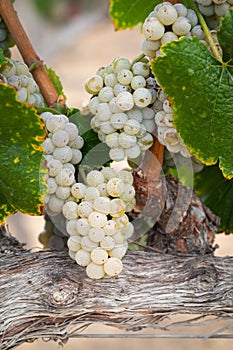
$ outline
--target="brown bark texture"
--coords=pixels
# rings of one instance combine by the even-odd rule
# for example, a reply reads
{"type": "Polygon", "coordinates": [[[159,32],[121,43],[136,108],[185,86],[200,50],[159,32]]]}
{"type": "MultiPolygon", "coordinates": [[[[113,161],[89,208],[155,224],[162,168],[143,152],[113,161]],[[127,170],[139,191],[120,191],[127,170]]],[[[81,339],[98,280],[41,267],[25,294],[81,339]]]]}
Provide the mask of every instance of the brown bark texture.
{"type": "Polygon", "coordinates": [[[196,256],[179,256],[141,251],[129,251],[123,259],[124,268],[122,273],[117,277],[93,281],[86,276],[85,270],[72,261],[66,252],[59,252],[47,250],[36,252],[27,251],[15,244],[14,249],[3,240],[0,257],[0,349],[4,350],[13,348],[26,341],[32,341],[39,338],[49,338],[64,342],[71,336],[80,332],[87,324],[100,323],[117,327],[123,330],[137,331],[144,328],[151,327],[157,328],[164,318],[179,314],[195,314],[233,317],[233,291],[232,287],[233,273],[233,257],[227,257],[221,258],[210,255],[196,256]]]}

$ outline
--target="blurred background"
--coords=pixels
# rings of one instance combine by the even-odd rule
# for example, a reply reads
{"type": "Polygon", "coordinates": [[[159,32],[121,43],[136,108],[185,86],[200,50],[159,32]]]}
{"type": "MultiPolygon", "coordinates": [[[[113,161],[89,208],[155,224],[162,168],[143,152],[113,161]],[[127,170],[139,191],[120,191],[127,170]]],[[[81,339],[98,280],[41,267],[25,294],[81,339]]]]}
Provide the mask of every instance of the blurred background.
{"type": "MultiPolygon", "coordinates": [[[[105,0],[16,0],[14,6],[25,29],[36,51],[40,57],[48,66],[53,68],[61,79],[67,99],[67,106],[80,108],[91,97],[84,90],[85,79],[96,72],[98,68],[109,63],[117,56],[125,56],[131,60],[140,54],[142,39],[139,26],[133,30],[115,31],[113,25],[108,16],[109,1],[105,0]]],[[[225,339],[214,340],[144,339],[73,339],[63,346],[65,350],[72,350],[78,347],[84,350],[90,350],[102,347],[107,347],[112,350],[118,349],[125,350],[129,348],[137,350],[143,347],[150,350],[158,348],[166,350],[171,348],[175,350],[190,349],[223,349],[228,350],[232,349],[232,341],[225,339]]],[[[7,223],[10,231],[22,242],[26,242],[28,248],[41,248],[37,238],[43,229],[44,221],[42,217],[31,217],[18,213],[8,219],[7,223]]],[[[216,240],[220,247],[215,254],[220,256],[232,255],[231,248],[233,237],[219,235],[216,240]]],[[[39,341],[18,347],[19,350],[36,350],[45,347],[52,350],[57,348],[59,344],[51,342],[45,343],[39,341]]],[[[96,325],[88,328],[84,333],[108,334],[121,333],[119,330],[100,325],[96,325]]],[[[13,59],[22,59],[17,49],[13,49],[13,59]]],[[[147,330],[139,333],[153,333],[153,330],[147,330]]],[[[192,329],[186,329],[183,333],[191,333],[192,329]]],[[[211,330],[222,328],[220,324],[211,330]]],[[[205,333],[199,326],[199,333],[205,333]]],[[[180,333],[177,329],[172,333],[180,333]]]]}

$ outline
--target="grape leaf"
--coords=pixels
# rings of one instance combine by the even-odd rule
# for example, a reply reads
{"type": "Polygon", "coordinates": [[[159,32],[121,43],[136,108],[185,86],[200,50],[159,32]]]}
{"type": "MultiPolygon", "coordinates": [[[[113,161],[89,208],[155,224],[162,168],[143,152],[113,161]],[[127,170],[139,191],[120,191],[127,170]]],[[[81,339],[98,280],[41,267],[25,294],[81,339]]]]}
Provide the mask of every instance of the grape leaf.
{"type": "Polygon", "coordinates": [[[119,30],[122,29],[131,29],[140,23],[144,22],[145,19],[154,8],[158,4],[162,2],[162,0],[149,0],[145,1],[135,0],[110,0],[110,6],[109,13],[112,20],[114,24],[115,29],[119,30]]]}
{"type": "Polygon", "coordinates": [[[64,93],[62,84],[59,77],[58,76],[53,69],[49,68],[45,65],[45,68],[58,94],[64,97],[65,100],[66,98],[66,97],[64,93]]]}
{"type": "Polygon", "coordinates": [[[223,50],[223,58],[226,63],[229,59],[233,59],[233,39],[232,41],[233,33],[233,9],[229,9],[231,10],[228,10],[226,16],[224,16],[221,20],[220,24],[220,28],[217,34],[218,39],[219,43],[223,50]]]}
{"type": "Polygon", "coordinates": [[[0,66],[4,63],[8,62],[7,61],[6,57],[4,56],[4,52],[2,48],[0,48],[0,66]]]}
{"type": "Polygon", "coordinates": [[[152,64],[153,71],[159,83],[163,88],[165,92],[171,100],[174,111],[174,118],[175,124],[184,142],[192,153],[206,165],[214,165],[219,159],[219,165],[225,177],[229,179],[233,177],[233,151],[232,147],[233,143],[233,91],[232,78],[233,68],[224,63],[222,64],[213,58],[207,48],[195,37],[191,39],[184,37],[176,41],[170,42],[162,47],[163,56],[159,56],[152,64]]]}
{"type": "Polygon", "coordinates": [[[195,175],[194,187],[197,193],[207,207],[209,207],[215,214],[221,218],[221,221],[219,229],[224,231],[227,233],[233,233],[233,180],[228,180],[224,178],[222,174],[217,165],[213,166],[205,167],[203,171],[195,175]]]}
{"type": "Polygon", "coordinates": [[[82,161],[79,165],[84,168],[88,169],[92,169],[95,167],[99,167],[105,164],[110,161],[109,154],[109,147],[105,143],[101,143],[96,132],[92,130],[90,123],[92,117],[91,115],[85,116],[81,115],[79,111],[69,117],[69,120],[74,123],[78,126],[80,135],[84,138],[84,145],[81,151],[82,151],[83,157],[82,161]]]}
{"type": "Polygon", "coordinates": [[[29,214],[37,215],[41,215],[42,198],[40,182],[40,166],[43,152],[40,145],[45,136],[45,132],[39,117],[36,113],[35,108],[20,102],[16,100],[16,94],[15,89],[1,83],[0,86],[0,159],[1,168],[0,179],[0,222],[4,222],[7,216],[17,211],[29,214]]]}

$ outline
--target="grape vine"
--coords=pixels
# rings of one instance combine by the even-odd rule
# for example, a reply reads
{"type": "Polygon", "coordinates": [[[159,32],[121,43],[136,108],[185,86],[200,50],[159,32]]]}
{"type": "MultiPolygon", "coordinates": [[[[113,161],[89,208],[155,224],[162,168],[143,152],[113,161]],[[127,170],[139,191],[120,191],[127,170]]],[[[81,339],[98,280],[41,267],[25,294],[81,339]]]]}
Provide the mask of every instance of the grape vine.
{"type": "Polygon", "coordinates": [[[186,1],[179,3],[148,1],[146,7],[136,2],[125,11],[128,0],[111,0],[110,14],[117,29],[131,28],[140,23],[142,27],[141,53],[132,62],[126,58],[119,56],[86,79],[85,89],[91,96],[85,112],[67,107],[61,83],[54,71],[46,67],[33,48],[9,0],[1,0],[0,5],[0,94],[2,101],[0,124],[1,135],[7,129],[7,134],[1,142],[1,164],[10,171],[1,176],[0,211],[1,222],[16,211],[45,215],[45,228],[38,238],[45,248],[66,249],[71,258],[86,269],[87,276],[93,279],[117,276],[123,268],[122,260],[128,248],[128,240],[134,236],[134,218],[138,215],[134,179],[135,167],[146,174],[148,182],[169,174],[179,174],[179,167],[185,167],[194,177],[195,190],[221,220],[219,231],[233,232],[232,200],[233,196],[233,155],[232,151],[233,119],[232,56],[233,14],[231,1],[186,1]],[[14,41],[23,58],[22,63],[8,57],[14,41]],[[92,149],[103,144],[100,162],[95,156],[89,161],[92,149]],[[213,188],[221,185],[222,192],[214,196],[205,174],[212,178],[213,188]],[[20,194],[24,191],[25,181],[29,182],[25,200],[29,206],[19,200],[20,194]],[[18,133],[13,125],[20,117],[24,122],[18,133]],[[16,184],[11,178],[16,175],[23,180],[16,184]],[[5,116],[12,119],[10,127],[6,125],[5,116]],[[9,193],[13,183],[15,188],[9,193]],[[116,165],[122,167],[116,171],[116,165]]]}

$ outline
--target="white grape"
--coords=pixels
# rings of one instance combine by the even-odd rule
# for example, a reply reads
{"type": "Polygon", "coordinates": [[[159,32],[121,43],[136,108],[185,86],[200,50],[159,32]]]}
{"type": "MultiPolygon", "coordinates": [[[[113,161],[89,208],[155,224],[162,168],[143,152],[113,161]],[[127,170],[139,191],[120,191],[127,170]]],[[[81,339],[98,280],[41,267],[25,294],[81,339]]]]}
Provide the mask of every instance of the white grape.
{"type": "Polygon", "coordinates": [[[110,110],[109,105],[106,103],[100,103],[97,108],[96,110],[96,114],[95,114],[99,121],[108,121],[110,118],[112,114],[110,110]]]}
{"type": "Polygon", "coordinates": [[[170,4],[166,3],[167,4],[162,4],[159,8],[156,15],[157,18],[163,25],[168,26],[174,23],[177,18],[177,12],[175,8],[170,4]]]}
{"type": "Polygon", "coordinates": [[[64,201],[58,198],[57,197],[57,196],[53,194],[54,195],[51,195],[47,204],[48,208],[53,212],[56,213],[60,213],[62,212],[63,204],[64,206],[64,201]]]}
{"type": "Polygon", "coordinates": [[[57,184],[60,186],[70,186],[74,183],[75,179],[74,174],[69,168],[63,168],[58,175],[56,175],[55,179],[57,184]]]}
{"type": "Polygon", "coordinates": [[[109,102],[113,97],[114,99],[114,92],[112,87],[106,86],[107,87],[103,87],[99,92],[98,97],[100,101],[104,103],[109,102]]]}
{"type": "Polygon", "coordinates": [[[96,264],[100,265],[105,263],[108,259],[108,253],[103,249],[99,247],[98,247],[93,250],[92,249],[91,256],[91,260],[96,264]]]}
{"type": "Polygon", "coordinates": [[[126,69],[130,69],[131,65],[130,61],[128,59],[120,57],[120,58],[115,59],[113,63],[115,73],[119,73],[121,70],[126,69]]]}
{"type": "Polygon", "coordinates": [[[124,160],[125,156],[125,153],[123,148],[119,147],[114,147],[110,149],[109,154],[110,158],[115,161],[120,161],[124,160]]]}
{"type": "Polygon", "coordinates": [[[70,187],[57,186],[56,191],[55,190],[56,195],[59,199],[66,200],[70,195],[70,187]]]}
{"type": "Polygon", "coordinates": [[[137,144],[133,145],[133,146],[126,149],[125,148],[125,153],[126,157],[128,157],[130,159],[135,159],[139,157],[141,153],[141,149],[138,144],[137,144]]]}
{"type": "Polygon", "coordinates": [[[124,132],[121,132],[118,139],[120,147],[125,148],[129,148],[136,144],[137,142],[137,137],[134,135],[129,135],[124,132]]]}
{"type": "Polygon", "coordinates": [[[95,228],[91,227],[88,233],[89,238],[92,240],[92,241],[97,243],[103,240],[105,236],[105,232],[104,229],[100,228],[95,228]]]}
{"type": "Polygon", "coordinates": [[[85,197],[85,193],[86,187],[84,184],[80,183],[74,183],[71,188],[71,194],[77,199],[83,199],[85,197]]]}
{"type": "Polygon", "coordinates": [[[79,164],[81,162],[82,158],[82,152],[78,149],[71,149],[72,151],[72,157],[70,161],[73,164],[79,164]]]}
{"type": "Polygon", "coordinates": [[[130,170],[121,169],[117,174],[117,177],[123,181],[125,183],[132,185],[134,180],[133,176],[130,170]]]}
{"type": "Polygon", "coordinates": [[[191,29],[191,25],[187,18],[185,17],[178,17],[174,23],[172,25],[172,29],[175,34],[179,36],[182,36],[187,34],[191,29]]]}
{"type": "Polygon", "coordinates": [[[48,138],[42,143],[41,147],[42,145],[43,150],[45,153],[46,154],[52,154],[54,152],[55,148],[55,147],[51,139],[49,138],[48,138]]]}
{"type": "Polygon", "coordinates": [[[113,258],[118,258],[120,261],[125,255],[127,250],[127,246],[128,247],[126,243],[124,244],[126,245],[122,245],[114,247],[113,249],[109,251],[109,256],[113,258]]]}
{"type": "Polygon", "coordinates": [[[62,115],[50,115],[46,120],[46,129],[50,132],[54,133],[59,130],[64,129],[65,125],[65,121],[62,115]]]}
{"type": "Polygon", "coordinates": [[[98,246],[98,243],[93,241],[89,238],[90,237],[86,235],[81,238],[81,242],[80,242],[82,249],[88,252],[90,252],[98,246]]]}
{"type": "Polygon", "coordinates": [[[67,221],[66,225],[66,229],[69,235],[72,236],[78,235],[78,232],[76,227],[77,221],[76,219],[72,220],[67,221]]]}
{"type": "Polygon", "coordinates": [[[82,201],[78,206],[78,215],[83,218],[87,218],[92,212],[93,211],[91,202],[87,201],[82,201]]]}
{"type": "Polygon", "coordinates": [[[81,245],[80,246],[81,240],[81,238],[78,236],[73,236],[69,237],[69,238],[67,242],[67,245],[69,249],[75,252],[76,250],[76,253],[79,249],[80,251],[81,245]]]}
{"type": "Polygon", "coordinates": [[[56,192],[57,188],[57,184],[55,180],[53,179],[55,178],[48,178],[46,182],[47,188],[47,192],[48,194],[52,194],[56,192]]]}
{"type": "Polygon", "coordinates": [[[128,119],[128,117],[126,113],[120,112],[121,113],[116,113],[111,116],[111,125],[116,129],[122,129],[128,119]]]}
{"type": "Polygon", "coordinates": [[[53,152],[53,157],[58,160],[62,163],[67,163],[71,160],[73,155],[72,152],[71,148],[68,146],[64,146],[66,147],[55,148],[55,150],[53,152]]]}
{"type": "Polygon", "coordinates": [[[88,185],[94,187],[95,187],[103,183],[104,181],[104,174],[103,176],[102,172],[95,170],[90,171],[87,175],[86,180],[88,185]]]}
{"type": "Polygon", "coordinates": [[[94,200],[100,196],[98,189],[95,187],[91,187],[91,186],[87,188],[85,192],[85,197],[83,198],[87,201],[91,202],[96,201],[94,200]]]}
{"type": "MultiPolygon", "coordinates": [[[[107,216],[105,214],[97,212],[91,212],[88,217],[88,220],[90,224],[92,227],[101,228],[107,223],[107,216]]],[[[111,211],[112,209],[112,204],[111,206],[111,211]]]]}
{"type": "Polygon", "coordinates": [[[165,29],[163,25],[159,20],[154,17],[148,17],[143,24],[143,26],[142,28],[144,36],[148,39],[153,40],[159,40],[163,36],[165,29]]]}
{"type": "Polygon", "coordinates": [[[126,205],[124,201],[118,198],[115,198],[111,200],[111,210],[110,215],[113,217],[119,217],[123,215],[125,213],[126,209],[126,205]]]}
{"type": "Polygon", "coordinates": [[[148,65],[146,63],[142,62],[139,61],[139,62],[134,63],[132,66],[132,71],[135,76],[138,75],[139,75],[145,78],[148,78],[150,74],[150,69],[148,65]]]}
{"type": "Polygon", "coordinates": [[[148,106],[151,102],[152,100],[152,96],[149,90],[145,88],[140,88],[136,90],[135,90],[133,94],[133,98],[135,105],[141,108],[144,107],[148,106]]]}
{"type": "Polygon", "coordinates": [[[117,106],[123,111],[127,111],[133,108],[134,104],[133,98],[131,93],[126,91],[124,92],[122,92],[117,95],[116,102],[117,106]]]}
{"type": "Polygon", "coordinates": [[[103,86],[103,78],[101,76],[97,75],[93,75],[93,76],[86,80],[85,87],[87,91],[88,92],[95,95],[96,94],[100,91],[103,86]]]}
{"type": "Polygon", "coordinates": [[[129,85],[131,82],[133,78],[133,72],[132,74],[131,70],[127,69],[122,69],[122,70],[118,72],[117,77],[119,83],[123,85],[129,85]]]}
{"type": "Polygon", "coordinates": [[[131,135],[137,135],[138,131],[139,133],[140,127],[140,123],[134,119],[129,119],[129,120],[125,122],[124,126],[124,130],[126,134],[131,135]]]}
{"type": "Polygon", "coordinates": [[[114,248],[115,247],[115,243],[114,239],[110,236],[106,236],[102,239],[104,240],[101,240],[100,245],[100,247],[106,250],[110,250],[114,248]]]}
{"type": "Polygon", "coordinates": [[[83,266],[83,267],[88,266],[89,263],[90,265],[91,259],[91,254],[89,252],[82,249],[78,250],[75,256],[75,259],[78,265],[83,266]]]}
{"type": "MultiPolygon", "coordinates": [[[[105,197],[99,197],[95,199],[93,203],[93,209],[101,213],[108,215],[110,213],[111,207],[111,202],[109,198],[105,197]]],[[[107,189],[108,191],[108,186],[107,189]]]]}
{"type": "Polygon", "coordinates": [[[91,228],[87,219],[85,218],[78,218],[80,219],[76,220],[76,229],[78,233],[82,236],[88,235],[90,231],[91,228]]]}
{"type": "Polygon", "coordinates": [[[116,221],[112,220],[108,220],[106,224],[104,225],[103,229],[105,232],[105,234],[111,236],[115,234],[117,230],[117,225],[116,221]]]}
{"type": "Polygon", "coordinates": [[[146,86],[146,81],[144,77],[140,75],[137,75],[133,76],[133,77],[131,81],[131,85],[132,89],[137,90],[135,89],[141,88],[146,86]]]}
{"type": "Polygon", "coordinates": [[[115,276],[119,274],[122,270],[123,266],[121,260],[117,258],[113,257],[111,258],[109,258],[104,265],[104,270],[107,275],[111,276],[115,276]]]}
{"type": "Polygon", "coordinates": [[[104,265],[98,265],[93,262],[91,262],[87,265],[86,270],[86,272],[88,277],[95,280],[96,279],[100,279],[104,277],[105,273],[103,266],[104,265]]]}
{"type": "Polygon", "coordinates": [[[63,206],[62,211],[65,218],[69,220],[73,220],[77,218],[78,216],[78,204],[74,202],[66,202],[63,206]]]}
{"type": "MultiPolygon", "coordinates": [[[[107,191],[109,195],[113,197],[117,197],[121,195],[124,192],[125,186],[122,180],[116,177],[111,179],[107,182],[107,191]]],[[[108,207],[111,208],[111,205],[108,207]]]]}
{"type": "Polygon", "coordinates": [[[78,134],[78,130],[77,126],[73,123],[69,123],[71,122],[67,123],[66,122],[64,129],[68,134],[69,136],[69,141],[73,141],[77,138],[78,134]]]}
{"type": "Polygon", "coordinates": [[[118,142],[119,134],[116,132],[114,132],[114,133],[106,135],[105,143],[106,141],[106,144],[111,148],[120,146],[119,145],[119,140],[118,142]]]}

